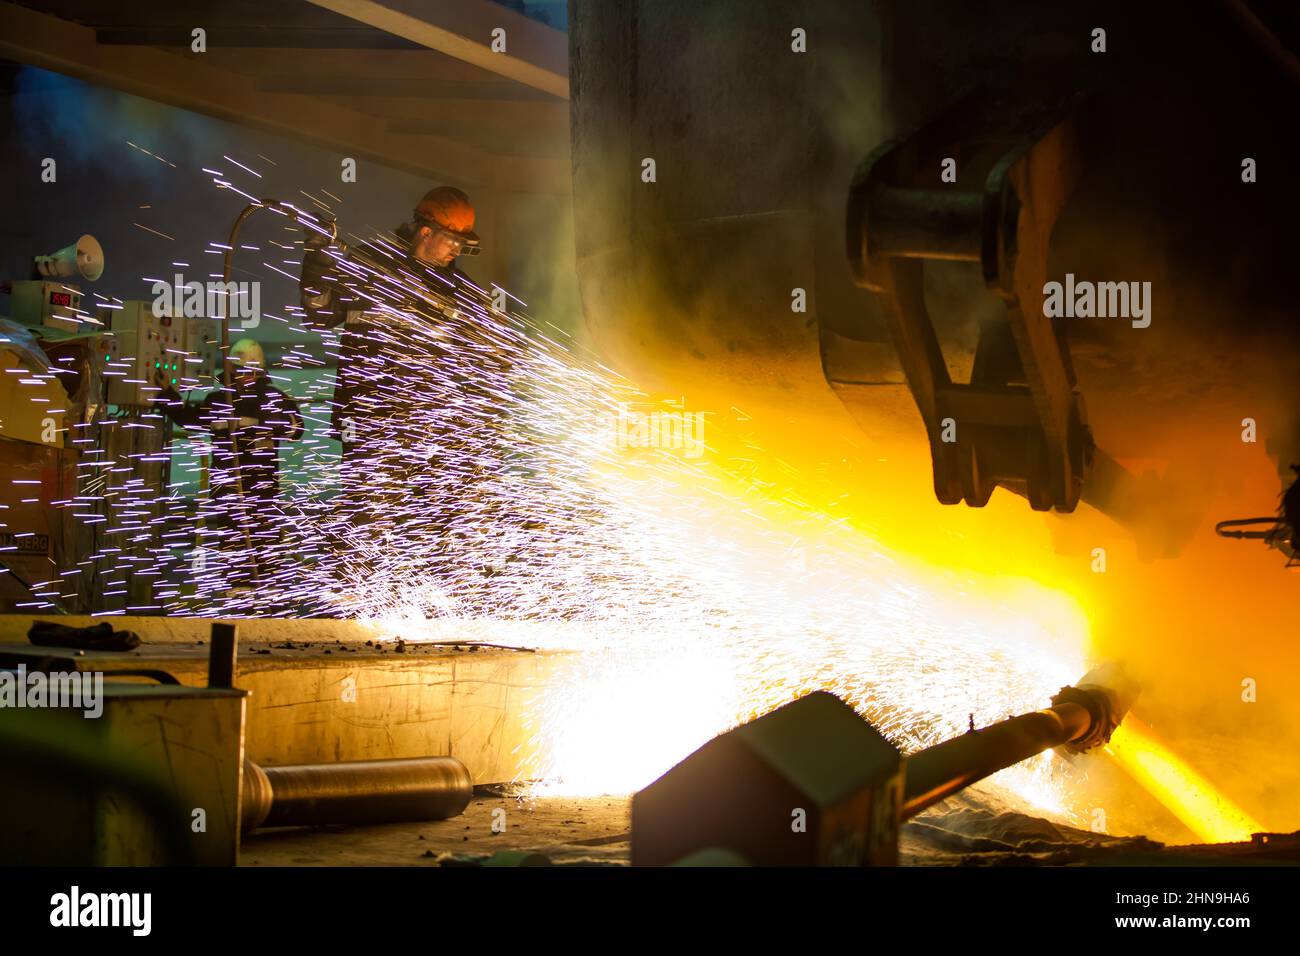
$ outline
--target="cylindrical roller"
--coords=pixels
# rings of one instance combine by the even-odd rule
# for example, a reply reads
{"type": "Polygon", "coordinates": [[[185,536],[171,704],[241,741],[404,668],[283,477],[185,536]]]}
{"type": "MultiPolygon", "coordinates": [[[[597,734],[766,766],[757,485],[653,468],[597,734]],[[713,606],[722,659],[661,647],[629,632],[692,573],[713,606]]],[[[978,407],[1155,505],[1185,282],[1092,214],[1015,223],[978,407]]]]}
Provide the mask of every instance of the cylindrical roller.
{"type": "Polygon", "coordinates": [[[295,826],[333,824],[367,824],[441,819],[462,813],[472,796],[473,783],[467,768],[453,756],[435,757],[262,768],[248,761],[245,765],[243,823],[245,831],[261,826],[295,826]]]}
{"type": "Polygon", "coordinates": [[[869,206],[871,222],[868,244],[870,254],[937,259],[979,261],[981,256],[984,197],[982,193],[956,192],[942,190],[912,189],[878,186],[874,192],[869,206]]]}

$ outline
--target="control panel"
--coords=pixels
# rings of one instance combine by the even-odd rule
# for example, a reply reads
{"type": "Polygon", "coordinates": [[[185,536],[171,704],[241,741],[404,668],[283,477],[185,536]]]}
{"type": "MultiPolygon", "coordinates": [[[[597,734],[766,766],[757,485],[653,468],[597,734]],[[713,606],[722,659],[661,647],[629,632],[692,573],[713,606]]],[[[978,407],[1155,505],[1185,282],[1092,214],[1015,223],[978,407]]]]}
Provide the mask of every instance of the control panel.
{"type": "Polygon", "coordinates": [[[107,402],[118,405],[147,405],[162,391],[169,387],[180,390],[200,384],[188,360],[186,319],[154,315],[151,302],[127,300],[118,307],[101,307],[96,315],[105,328],[100,355],[104,365],[103,374],[108,386],[107,402]]]}
{"type": "MultiPolygon", "coordinates": [[[[187,316],[184,320],[186,328],[186,346],[189,354],[184,366],[186,372],[182,381],[185,388],[211,388],[219,385],[222,364],[221,337],[222,332],[220,319],[187,316]]],[[[178,391],[183,385],[177,385],[178,391]]]]}

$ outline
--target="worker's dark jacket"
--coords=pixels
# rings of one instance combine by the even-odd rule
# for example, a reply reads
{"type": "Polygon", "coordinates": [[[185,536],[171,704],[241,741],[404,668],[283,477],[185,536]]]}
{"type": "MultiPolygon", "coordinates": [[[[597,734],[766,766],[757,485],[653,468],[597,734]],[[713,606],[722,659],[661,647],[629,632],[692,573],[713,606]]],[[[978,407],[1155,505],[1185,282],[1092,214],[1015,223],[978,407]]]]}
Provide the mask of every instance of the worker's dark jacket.
{"type": "Polygon", "coordinates": [[[527,339],[523,327],[493,307],[488,297],[454,267],[435,269],[400,253],[382,255],[369,245],[361,252],[370,264],[336,260],[322,252],[309,252],[304,261],[303,304],[311,324],[342,328],[333,421],[342,445],[338,512],[373,533],[389,524],[416,525],[418,534],[454,537],[460,527],[481,526],[487,514],[505,515],[504,475],[516,465],[522,390],[515,384],[515,363],[527,339]]]}
{"type": "Polygon", "coordinates": [[[481,569],[484,529],[527,529],[540,524],[517,491],[520,481],[535,479],[525,426],[536,406],[529,404],[530,342],[525,321],[493,306],[489,296],[453,268],[434,269],[400,253],[380,257],[370,245],[360,253],[373,261],[364,265],[317,250],[306,255],[301,289],[309,323],[343,328],[334,421],[343,445],[336,510],[345,548],[395,532],[409,542],[411,573],[444,576],[452,588],[466,569],[481,569]]]}
{"type": "Polygon", "coordinates": [[[184,428],[209,432],[212,437],[212,456],[208,483],[214,497],[243,493],[243,497],[262,500],[274,498],[279,492],[278,450],[281,444],[295,440],[303,434],[303,421],[295,401],[273,385],[265,374],[259,374],[250,385],[232,384],[229,389],[217,388],[197,403],[184,403],[175,391],[164,392],[162,411],[170,420],[184,428]]]}
{"type": "Polygon", "coordinates": [[[367,245],[363,254],[383,272],[363,266],[353,271],[335,264],[322,268],[320,252],[314,264],[310,253],[305,261],[300,286],[302,304],[313,326],[341,329],[332,422],[347,451],[353,434],[363,438],[375,419],[391,419],[401,414],[409,360],[427,363],[452,347],[450,341],[440,344],[432,330],[448,328],[458,321],[448,313],[459,306],[483,299],[454,264],[444,268],[432,267],[408,255],[387,254],[367,245]]]}

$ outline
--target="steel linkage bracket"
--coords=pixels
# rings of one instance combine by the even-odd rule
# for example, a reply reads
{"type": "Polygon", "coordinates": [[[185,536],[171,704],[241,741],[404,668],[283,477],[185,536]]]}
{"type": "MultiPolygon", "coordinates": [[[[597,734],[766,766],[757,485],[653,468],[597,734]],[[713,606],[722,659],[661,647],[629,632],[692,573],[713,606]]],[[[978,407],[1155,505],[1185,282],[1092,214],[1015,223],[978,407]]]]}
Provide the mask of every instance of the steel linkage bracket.
{"type": "Polygon", "coordinates": [[[881,297],[889,334],[931,442],[935,492],[941,503],[983,507],[998,484],[1025,496],[1035,510],[1074,511],[1095,450],[1067,347],[1052,320],[1042,314],[1042,290],[1047,278],[1047,250],[1053,227],[1078,179],[1073,116],[1081,101],[1078,94],[1027,103],[1002,94],[978,90],[962,98],[914,134],[879,147],[859,165],[850,188],[847,210],[847,251],[855,282],[881,297]],[[924,297],[923,266],[926,259],[979,261],[986,286],[1006,301],[1006,326],[982,330],[969,383],[952,382],[924,297]],[[948,157],[957,160],[957,183],[942,183],[939,172],[948,157]]]}

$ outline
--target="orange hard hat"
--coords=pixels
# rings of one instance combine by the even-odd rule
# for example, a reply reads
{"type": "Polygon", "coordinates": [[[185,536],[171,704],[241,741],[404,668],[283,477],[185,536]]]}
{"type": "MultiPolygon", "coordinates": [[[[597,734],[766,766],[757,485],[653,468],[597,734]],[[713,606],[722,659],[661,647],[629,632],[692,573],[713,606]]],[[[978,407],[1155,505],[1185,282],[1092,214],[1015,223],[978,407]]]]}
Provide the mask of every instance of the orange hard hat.
{"type": "Polygon", "coordinates": [[[415,209],[415,218],[429,224],[434,224],[452,233],[471,245],[479,244],[479,237],[473,230],[475,219],[475,211],[466,193],[451,186],[442,186],[431,190],[423,197],[415,209]]]}

